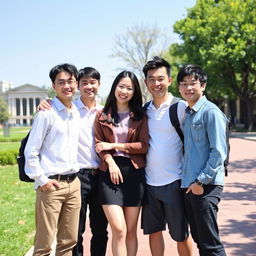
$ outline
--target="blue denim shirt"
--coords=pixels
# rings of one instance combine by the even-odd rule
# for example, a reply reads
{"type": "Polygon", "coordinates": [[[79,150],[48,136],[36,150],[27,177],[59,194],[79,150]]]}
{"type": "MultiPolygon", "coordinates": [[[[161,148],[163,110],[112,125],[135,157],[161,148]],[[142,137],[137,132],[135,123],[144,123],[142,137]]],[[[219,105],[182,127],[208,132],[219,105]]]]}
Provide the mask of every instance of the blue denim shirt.
{"type": "Polygon", "coordinates": [[[192,108],[187,107],[184,125],[184,147],[185,151],[182,172],[182,180],[181,187],[186,188],[197,179],[205,184],[224,185],[224,161],[226,158],[227,151],[226,140],[226,124],[227,120],[224,114],[216,105],[209,101],[203,95],[192,108]]]}

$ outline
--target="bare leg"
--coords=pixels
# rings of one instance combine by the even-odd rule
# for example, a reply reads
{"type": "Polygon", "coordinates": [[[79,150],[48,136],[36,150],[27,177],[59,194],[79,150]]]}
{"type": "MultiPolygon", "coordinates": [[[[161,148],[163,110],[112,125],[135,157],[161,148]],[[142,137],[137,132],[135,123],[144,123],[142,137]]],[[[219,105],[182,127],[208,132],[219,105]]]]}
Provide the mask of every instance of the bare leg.
{"type": "Polygon", "coordinates": [[[127,256],[136,256],[138,248],[137,229],[137,225],[140,209],[142,207],[124,207],[124,211],[126,223],[127,231],[126,238],[127,256]]]}
{"type": "Polygon", "coordinates": [[[164,241],[162,231],[158,231],[160,232],[153,233],[149,235],[149,240],[150,248],[152,256],[164,256],[164,246],[165,248],[164,241]]]}
{"type": "Polygon", "coordinates": [[[113,256],[125,256],[127,255],[125,239],[126,237],[126,225],[125,221],[124,214],[122,207],[117,205],[102,205],[103,209],[110,225],[112,232],[112,250],[113,256]]]}
{"type": "Polygon", "coordinates": [[[180,256],[192,256],[192,240],[190,236],[188,238],[181,242],[177,242],[177,248],[179,255],[180,256]]]}

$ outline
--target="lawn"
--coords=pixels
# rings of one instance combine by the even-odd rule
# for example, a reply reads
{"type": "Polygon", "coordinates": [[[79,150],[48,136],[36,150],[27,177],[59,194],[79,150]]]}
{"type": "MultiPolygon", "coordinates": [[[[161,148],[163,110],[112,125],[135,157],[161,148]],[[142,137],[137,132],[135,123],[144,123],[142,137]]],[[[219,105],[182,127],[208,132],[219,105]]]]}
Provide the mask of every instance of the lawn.
{"type": "Polygon", "coordinates": [[[3,134],[3,130],[1,127],[0,132],[0,138],[13,139],[22,139],[27,134],[30,129],[30,127],[11,127],[10,130],[9,135],[8,137],[4,137],[3,134]]]}
{"type": "Polygon", "coordinates": [[[3,136],[3,131],[4,130],[0,129],[0,140],[2,140],[0,144],[0,152],[12,150],[14,150],[18,151],[18,150],[20,146],[20,140],[25,137],[28,132],[30,128],[30,127],[17,127],[13,128],[10,128],[10,136],[6,137],[3,136]],[[16,141],[13,141],[14,140],[16,141]]]}
{"type": "Polygon", "coordinates": [[[0,212],[1,216],[0,229],[0,256],[15,256],[24,255],[29,249],[33,245],[34,227],[34,209],[35,193],[33,187],[33,183],[20,182],[18,178],[18,170],[17,165],[12,165],[14,166],[0,167],[0,181],[1,185],[0,200],[0,212]]]}

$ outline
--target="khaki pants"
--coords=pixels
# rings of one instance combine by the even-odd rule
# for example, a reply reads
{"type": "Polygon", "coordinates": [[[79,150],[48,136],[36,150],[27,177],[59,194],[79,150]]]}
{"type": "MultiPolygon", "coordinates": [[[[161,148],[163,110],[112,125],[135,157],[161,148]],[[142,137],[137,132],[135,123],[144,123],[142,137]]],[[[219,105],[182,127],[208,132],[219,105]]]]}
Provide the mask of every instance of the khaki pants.
{"type": "Polygon", "coordinates": [[[35,219],[36,223],[35,246],[33,256],[45,255],[43,256],[50,255],[51,251],[51,246],[56,235],[57,237],[56,256],[72,256],[72,249],[76,244],[77,240],[79,217],[81,203],[80,188],[80,180],[76,177],[72,182],[60,181],[60,188],[53,187],[52,190],[46,192],[42,192],[39,187],[36,192],[35,219]]]}

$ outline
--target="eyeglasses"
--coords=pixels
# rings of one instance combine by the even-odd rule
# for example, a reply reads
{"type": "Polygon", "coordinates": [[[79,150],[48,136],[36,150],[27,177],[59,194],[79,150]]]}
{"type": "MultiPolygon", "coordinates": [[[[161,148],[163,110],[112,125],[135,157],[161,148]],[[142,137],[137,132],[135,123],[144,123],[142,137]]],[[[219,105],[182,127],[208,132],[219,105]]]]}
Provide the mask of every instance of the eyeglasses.
{"type": "Polygon", "coordinates": [[[196,81],[194,82],[192,81],[191,83],[181,82],[180,81],[179,86],[184,88],[187,87],[185,88],[189,87],[193,87],[194,88],[200,85],[200,82],[196,81]]]}
{"type": "Polygon", "coordinates": [[[76,80],[60,80],[55,83],[55,84],[59,86],[65,86],[67,84],[70,86],[74,85],[76,82],[76,80]]]}

